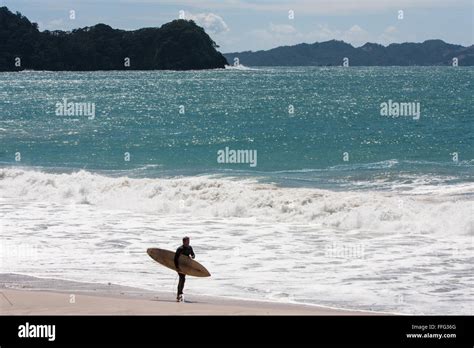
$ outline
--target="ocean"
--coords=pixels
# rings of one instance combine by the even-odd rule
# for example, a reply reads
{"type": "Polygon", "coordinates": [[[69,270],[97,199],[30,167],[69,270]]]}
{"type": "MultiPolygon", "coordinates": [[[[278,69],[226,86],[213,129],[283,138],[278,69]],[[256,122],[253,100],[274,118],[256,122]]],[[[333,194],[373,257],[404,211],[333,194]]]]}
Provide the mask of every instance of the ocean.
{"type": "Polygon", "coordinates": [[[205,279],[188,278],[185,293],[323,305],[331,307],[420,314],[473,314],[474,208],[474,125],[473,88],[474,67],[327,67],[239,68],[205,71],[20,72],[0,74],[0,271],[71,280],[129,285],[147,289],[175,291],[176,274],[155,264],[146,253],[148,247],[176,248],[184,235],[188,235],[198,258],[214,276],[205,279]]]}

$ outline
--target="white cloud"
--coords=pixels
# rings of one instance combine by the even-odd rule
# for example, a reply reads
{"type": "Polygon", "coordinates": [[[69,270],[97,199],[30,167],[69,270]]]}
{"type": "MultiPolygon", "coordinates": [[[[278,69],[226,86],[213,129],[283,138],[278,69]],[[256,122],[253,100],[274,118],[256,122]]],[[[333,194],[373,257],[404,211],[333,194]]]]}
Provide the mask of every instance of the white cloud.
{"type": "Polygon", "coordinates": [[[316,29],[304,35],[304,40],[309,43],[326,41],[335,39],[336,40],[341,40],[347,43],[349,43],[356,47],[364,44],[369,41],[374,40],[370,33],[357,24],[353,24],[350,28],[343,30],[333,29],[326,25],[318,25],[316,29]]]}
{"type": "Polygon", "coordinates": [[[378,42],[379,42],[385,45],[395,42],[399,41],[398,39],[397,41],[398,29],[394,26],[388,26],[380,36],[379,35],[378,42]]]}
{"type": "Polygon", "coordinates": [[[64,25],[65,23],[63,19],[54,19],[47,22],[48,23],[39,22],[38,24],[40,28],[40,30],[60,30],[64,29],[64,25]]]}
{"type": "Polygon", "coordinates": [[[355,46],[363,45],[367,42],[377,40],[372,35],[360,26],[356,24],[345,30],[333,29],[326,25],[319,25],[313,30],[309,32],[301,32],[290,25],[276,25],[271,22],[268,27],[264,29],[254,30],[249,33],[254,39],[247,42],[254,42],[262,49],[268,49],[278,46],[289,45],[293,45],[301,43],[308,43],[321,42],[335,39],[342,40],[355,46]]]}
{"type": "Polygon", "coordinates": [[[394,26],[390,26],[386,28],[384,32],[388,34],[392,34],[397,32],[397,28],[394,26]]]}
{"type": "Polygon", "coordinates": [[[359,46],[364,44],[369,41],[371,41],[371,37],[370,33],[363,29],[358,25],[353,25],[350,29],[345,31],[340,35],[340,39],[341,39],[346,42],[350,43],[356,46],[359,46]]]}
{"type": "Polygon", "coordinates": [[[186,12],[186,18],[189,19],[194,20],[197,24],[205,29],[207,33],[217,34],[224,33],[229,31],[229,27],[225,22],[222,17],[213,13],[200,13],[194,14],[186,12]]]}
{"type": "Polygon", "coordinates": [[[269,30],[274,33],[281,34],[294,34],[297,32],[295,28],[291,25],[284,24],[282,25],[276,25],[272,23],[270,23],[270,27],[269,30]]]}

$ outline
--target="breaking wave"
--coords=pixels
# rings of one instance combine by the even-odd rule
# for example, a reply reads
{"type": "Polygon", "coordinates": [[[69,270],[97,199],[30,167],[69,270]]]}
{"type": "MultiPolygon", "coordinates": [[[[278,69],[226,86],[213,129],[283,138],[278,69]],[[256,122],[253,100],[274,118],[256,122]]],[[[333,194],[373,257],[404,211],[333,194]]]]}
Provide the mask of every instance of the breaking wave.
{"type": "Polygon", "coordinates": [[[445,186],[433,186],[420,192],[334,191],[311,188],[280,187],[267,183],[259,183],[256,179],[207,176],[168,178],[130,178],[126,176],[112,177],[82,170],[71,173],[47,173],[37,170],[14,168],[1,168],[0,173],[0,188],[2,198],[18,199],[29,201],[52,202],[62,204],[86,204],[105,209],[115,209],[160,215],[182,214],[194,217],[213,218],[251,218],[256,220],[289,223],[314,224],[327,228],[346,230],[365,230],[379,232],[403,231],[413,233],[474,234],[474,225],[472,216],[474,187],[473,183],[445,186]]]}

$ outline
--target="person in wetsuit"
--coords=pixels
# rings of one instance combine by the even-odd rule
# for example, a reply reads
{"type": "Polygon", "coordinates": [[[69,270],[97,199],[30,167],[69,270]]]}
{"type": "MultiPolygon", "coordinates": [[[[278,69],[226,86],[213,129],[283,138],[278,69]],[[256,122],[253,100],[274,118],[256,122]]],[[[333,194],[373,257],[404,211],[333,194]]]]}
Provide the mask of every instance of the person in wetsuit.
{"type": "Polygon", "coordinates": [[[177,301],[182,303],[183,299],[183,292],[185,281],[185,274],[181,272],[181,270],[179,267],[179,259],[180,255],[184,255],[192,258],[192,259],[196,258],[192,247],[189,245],[190,241],[190,237],[184,237],[182,241],[183,241],[183,245],[179,247],[176,251],[174,259],[174,263],[179,276],[179,281],[177,291],[177,301]]]}

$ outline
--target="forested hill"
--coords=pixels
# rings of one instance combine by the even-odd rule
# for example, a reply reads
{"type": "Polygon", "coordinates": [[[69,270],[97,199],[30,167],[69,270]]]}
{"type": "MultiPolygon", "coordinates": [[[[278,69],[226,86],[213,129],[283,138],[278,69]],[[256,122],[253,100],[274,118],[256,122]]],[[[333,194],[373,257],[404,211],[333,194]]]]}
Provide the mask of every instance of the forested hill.
{"type": "Polygon", "coordinates": [[[181,70],[224,68],[227,63],[225,57],[216,50],[217,46],[204,30],[192,21],[176,20],[166,24],[159,28],[148,28],[132,31],[114,29],[104,24],[74,30],[70,32],[58,31],[39,31],[37,23],[32,23],[19,13],[14,14],[5,7],[0,7],[0,71],[15,71],[27,69],[36,70],[65,70],[78,71],[101,70],[181,70]]]}
{"type": "Polygon", "coordinates": [[[236,57],[240,63],[247,66],[342,66],[344,58],[348,58],[348,64],[352,66],[407,66],[418,65],[422,66],[435,65],[452,65],[453,58],[457,58],[458,66],[474,66],[474,46],[465,47],[446,43],[441,40],[429,40],[422,43],[413,43],[391,44],[387,46],[371,43],[367,43],[363,46],[356,48],[351,45],[341,41],[332,40],[325,42],[310,44],[301,44],[293,46],[284,46],[265,51],[230,53],[223,54],[232,65],[236,57]]]}

